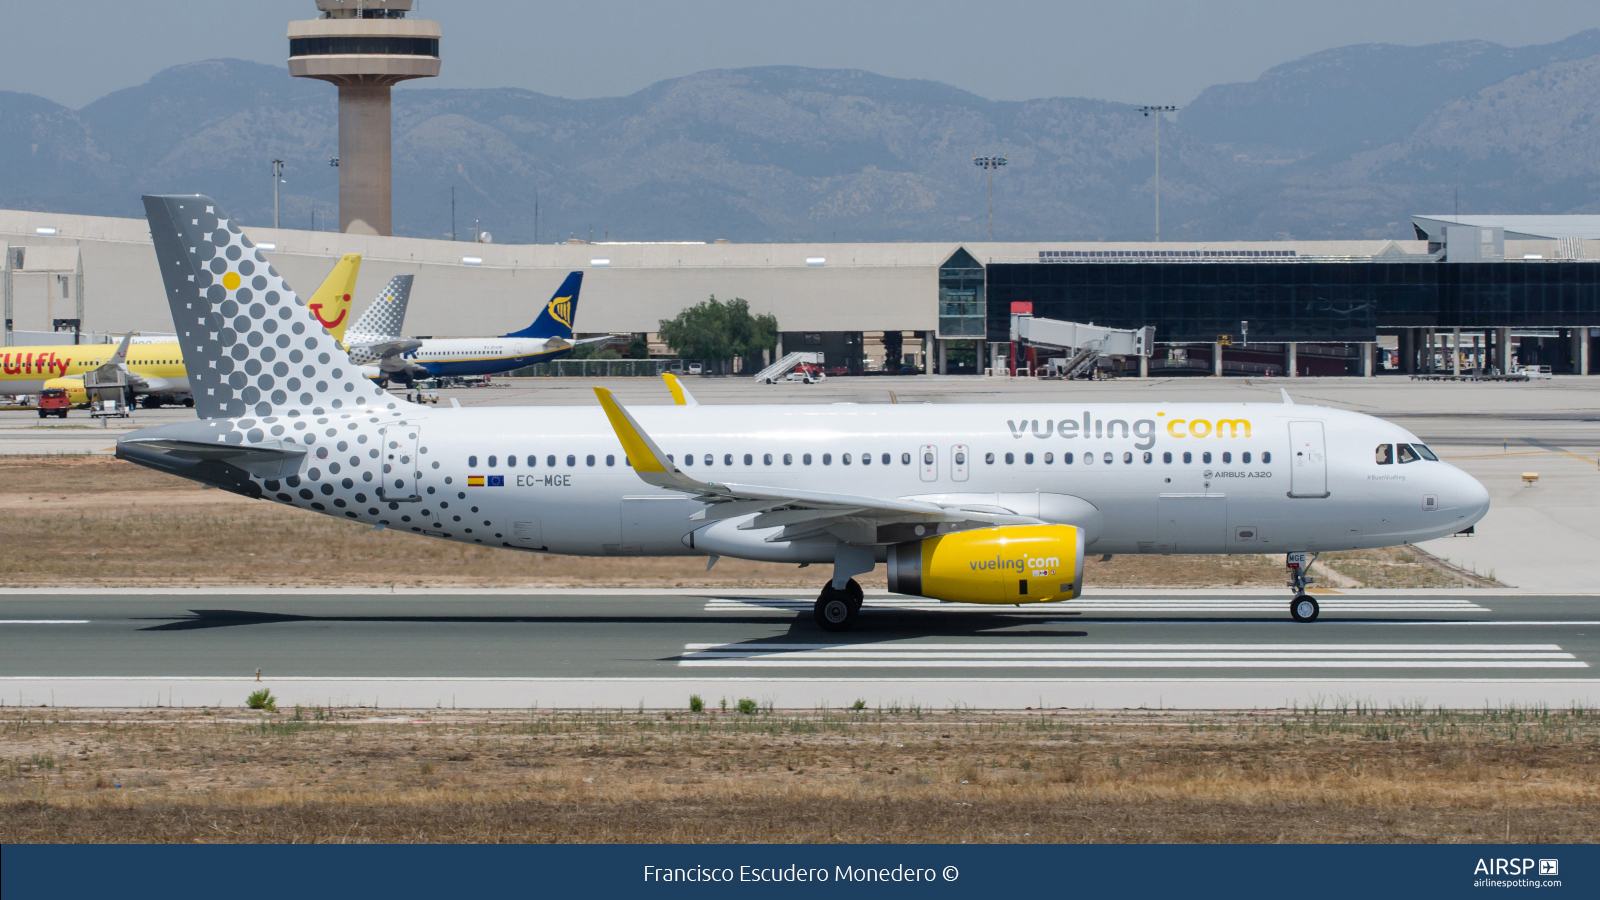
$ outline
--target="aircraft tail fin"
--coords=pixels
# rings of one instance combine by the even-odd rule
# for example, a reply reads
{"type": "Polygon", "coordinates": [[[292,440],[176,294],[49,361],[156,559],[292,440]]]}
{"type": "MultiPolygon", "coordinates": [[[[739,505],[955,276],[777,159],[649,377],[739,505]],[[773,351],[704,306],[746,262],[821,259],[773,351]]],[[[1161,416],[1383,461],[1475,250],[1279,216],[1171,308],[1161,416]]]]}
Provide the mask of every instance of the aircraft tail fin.
{"type": "Polygon", "coordinates": [[[184,358],[199,418],[288,417],[399,408],[396,398],[364,379],[345,351],[220,206],[204,195],[145,195],[143,199],[168,300],[184,358]]]}
{"type": "Polygon", "coordinates": [[[123,366],[126,364],[133,331],[128,331],[120,343],[116,353],[107,361],[111,364],[119,366],[123,366]]]}
{"type": "Polygon", "coordinates": [[[509,338],[544,338],[557,337],[568,340],[572,339],[575,316],[583,275],[582,271],[573,271],[567,277],[532,324],[522,330],[504,335],[509,338]]]}
{"type": "Polygon", "coordinates": [[[371,342],[397,338],[401,336],[414,278],[413,274],[395,275],[351,328],[352,341],[371,342]]]}
{"type": "Polygon", "coordinates": [[[362,258],[359,254],[345,254],[337,263],[306,305],[321,326],[342,344],[351,308],[353,294],[362,258]]]}

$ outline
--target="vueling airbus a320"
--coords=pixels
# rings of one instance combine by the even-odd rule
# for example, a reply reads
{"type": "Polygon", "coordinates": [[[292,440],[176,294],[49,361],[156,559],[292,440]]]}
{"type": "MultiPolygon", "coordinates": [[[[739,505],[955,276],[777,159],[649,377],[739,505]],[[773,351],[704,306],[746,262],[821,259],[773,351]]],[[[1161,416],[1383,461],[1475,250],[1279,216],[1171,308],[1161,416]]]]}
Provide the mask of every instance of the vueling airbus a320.
{"type": "MultiPolygon", "coordinates": [[[[957,602],[1005,604],[1070,601],[1080,596],[1085,553],[1294,553],[1386,547],[1446,536],[1475,524],[1489,508],[1485,488],[1399,427],[1361,414],[1297,404],[1085,404],[700,406],[673,384],[678,405],[625,409],[603,388],[597,407],[436,409],[411,405],[369,382],[217,204],[202,196],[152,196],[144,199],[175,323],[190,369],[199,421],[142,429],[117,442],[118,457],[250,496],[437,538],[524,551],[617,557],[692,554],[795,563],[832,563],[832,575],[814,606],[817,623],[829,631],[849,629],[858,617],[862,594],[853,577],[886,564],[890,591],[957,602]]],[[[1310,622],[1319,612],[1296,568],[1291,615],[1310,622]]]]}

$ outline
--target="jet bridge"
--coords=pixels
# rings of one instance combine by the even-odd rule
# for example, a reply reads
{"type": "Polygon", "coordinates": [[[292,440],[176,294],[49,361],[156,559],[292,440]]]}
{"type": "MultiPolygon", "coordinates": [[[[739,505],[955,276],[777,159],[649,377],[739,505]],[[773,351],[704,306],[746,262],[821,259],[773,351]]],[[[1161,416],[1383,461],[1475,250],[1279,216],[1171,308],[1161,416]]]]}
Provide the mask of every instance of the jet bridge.
{"type": "Polygon", "coordinates": [[[1087,324],[1036,317],[1026,313],[1016,313],[1011,316],[1011,340],[1042,348],[1065,350],[1066,356],[1050,362],[1049,372],[1056,377],[1074,378],[1091,371],[1101,359],[1120,357],[1150,357],[1154,342],[1154,326],[1147,326],[1137,329],[1117,329],[1087,324]]]}

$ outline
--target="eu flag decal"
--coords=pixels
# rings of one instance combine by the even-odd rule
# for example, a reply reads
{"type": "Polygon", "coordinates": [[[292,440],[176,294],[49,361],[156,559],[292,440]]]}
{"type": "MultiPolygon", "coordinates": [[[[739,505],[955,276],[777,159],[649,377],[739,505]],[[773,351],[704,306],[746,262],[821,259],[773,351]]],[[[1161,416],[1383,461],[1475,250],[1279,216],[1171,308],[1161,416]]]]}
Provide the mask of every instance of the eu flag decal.
{"type": "Polygon", "coordinates": [[[493,487],[499,487],[504,486],[504,475],[489,475],[486,480],[486,486],[493,487]]]}

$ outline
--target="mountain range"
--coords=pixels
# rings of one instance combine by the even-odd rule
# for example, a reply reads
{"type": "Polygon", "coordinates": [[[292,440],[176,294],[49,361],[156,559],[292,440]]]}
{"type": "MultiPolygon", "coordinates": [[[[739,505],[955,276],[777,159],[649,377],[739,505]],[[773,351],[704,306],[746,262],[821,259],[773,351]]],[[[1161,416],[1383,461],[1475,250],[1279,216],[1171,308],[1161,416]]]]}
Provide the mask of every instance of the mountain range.
{"type": "MultiPolygon", "coordinates": [[[[994,102],[937,82],[883,77],[865,71],[762,67],[709,71],[661,82],[626,97],[570,100],[514,89],[440,90],[415,81],[394,91],[394,222],[397,235],[471,239],[475,224],[503,243],[568,239],[792,241],[984,240],[988,234],[988,181],[972,157],[1003,154],[1009,163],[994,176],[995,237],[1001,240],[1146,240],[1154,234],[1156,123],[1130,105],[1077,97],[994,102]]],[[[1253,82],[1210,86],[1161,128],[1162,238],[1170,240],[1409,238],[1412,213],[1600,213],[1600,30],[1589,30],[1553,44],[1513,48],[1476,40],[1411,47],[1371,44],[1332,49],[1270,69],[1253,82]]],[[[0,207],[117,216],[141,216],[141,192],[203,192],[219,197],[247,224],[272,224],[271,158],[288,161],[279,207],[284,227],[332,229],[337,223],[336,90],[273,66],[225,59],[178,65],[75,111],[34,95],[0,91],[0,207]]]]}

